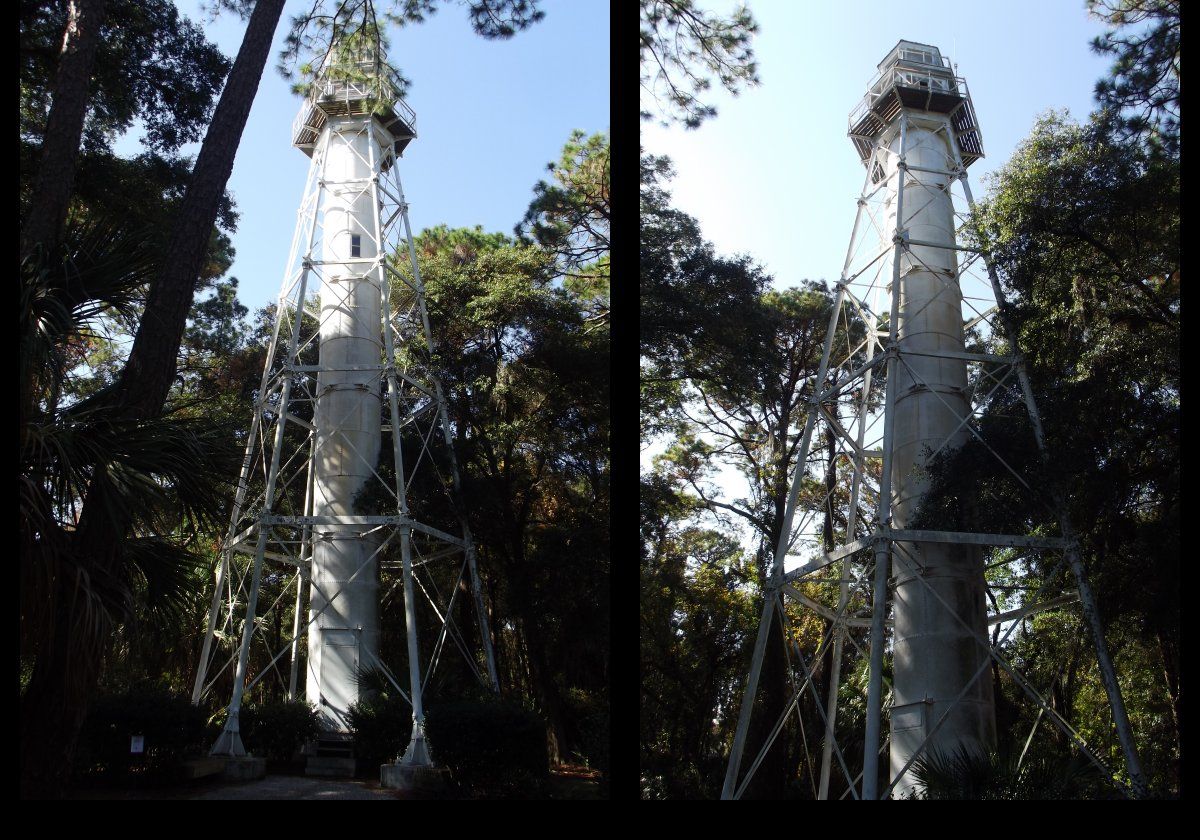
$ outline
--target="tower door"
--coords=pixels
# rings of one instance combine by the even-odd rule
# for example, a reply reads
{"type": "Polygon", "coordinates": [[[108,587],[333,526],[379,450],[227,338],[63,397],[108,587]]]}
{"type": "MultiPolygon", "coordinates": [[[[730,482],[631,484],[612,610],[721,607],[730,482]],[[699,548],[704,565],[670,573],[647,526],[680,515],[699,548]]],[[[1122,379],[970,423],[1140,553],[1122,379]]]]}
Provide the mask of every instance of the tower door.
{"type": "Polygon", "coordinates": [[[348,729],[346,715],[349,706],[358,699],[358,690],[355,680],[359,664],[359,633],[350,629],[325,629],[322,633],[323,646],[320,669],[321,714],[334,729],[344,731],[348,729]]]}

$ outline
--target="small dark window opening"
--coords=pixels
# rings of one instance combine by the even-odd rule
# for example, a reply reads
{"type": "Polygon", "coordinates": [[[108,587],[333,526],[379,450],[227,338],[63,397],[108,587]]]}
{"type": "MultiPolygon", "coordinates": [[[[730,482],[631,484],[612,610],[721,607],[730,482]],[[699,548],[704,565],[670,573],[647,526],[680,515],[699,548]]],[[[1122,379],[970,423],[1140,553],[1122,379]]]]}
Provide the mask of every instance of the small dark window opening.
{"type": "Polygon", "coordinates": [[[356,258],[361,257],[361,239],[359,234],[351,234],[351,257],[356,258]]]}

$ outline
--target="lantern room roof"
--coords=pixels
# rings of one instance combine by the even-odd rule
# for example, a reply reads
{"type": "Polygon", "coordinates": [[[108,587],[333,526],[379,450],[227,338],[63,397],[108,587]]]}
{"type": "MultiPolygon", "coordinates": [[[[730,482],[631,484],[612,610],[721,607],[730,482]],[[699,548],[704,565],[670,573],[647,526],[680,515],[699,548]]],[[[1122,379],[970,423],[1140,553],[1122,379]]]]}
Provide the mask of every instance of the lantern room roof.
{"type": "Polygon", "coordinates": [[[322,128],[329,117],[372,114],[382,127],[393,135],[398,156],[415,136],[416,113],[398,94],[403,86],[396,71],[388,64],[381,49],[359,48],[333,62],[333,47],[323,57],[293,125],[293,144],[311,157],[322,128]]]}
{"type": "Polygon", "coordinates": [[[850,113],[848,134],[865,166],[878,137],[905,111],[911,111],[945,115],[949,119],[958,143],[964,168],[983,156],[982,139],[965,79],[955,74],[948,57],[942,55],[936,46],[901,39],[877,66],[877,73],[868,86],[867,93],[850,113]]]}

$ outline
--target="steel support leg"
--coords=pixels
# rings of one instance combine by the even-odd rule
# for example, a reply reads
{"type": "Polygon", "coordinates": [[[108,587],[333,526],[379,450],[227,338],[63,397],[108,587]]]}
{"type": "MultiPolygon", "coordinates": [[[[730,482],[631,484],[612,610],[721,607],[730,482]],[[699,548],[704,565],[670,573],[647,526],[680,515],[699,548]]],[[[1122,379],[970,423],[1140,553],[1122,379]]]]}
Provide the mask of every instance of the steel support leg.
{"type": "MultiPolygon", "coordinates": [[[[1055,486],[1051,492],[1063,537],[1068,541],[1066,557],[1077,585],[1081,607],[1095,651],[1103,685],[1112,710],[1115,725],[1134,793],[1137,798],[1147,798],[1149,786],[1142,767],[1120,688],[1109,652],[1095,600],[1079,551],[1077,537],[1061,490],[1055,486]]],[[[1042,464],[1048,468],[1050,460],[1040,416],[1023,358],[1020,353],[1017,334],[1007,314],[1005,296],[989,254],[981,253],[998,306],[998,316],[1017,360],[1015,367],[1032,425],[1042,464]]],[[[968,204],[974,211],[974,200],[964,170],[961,178],[968,204]]]]}

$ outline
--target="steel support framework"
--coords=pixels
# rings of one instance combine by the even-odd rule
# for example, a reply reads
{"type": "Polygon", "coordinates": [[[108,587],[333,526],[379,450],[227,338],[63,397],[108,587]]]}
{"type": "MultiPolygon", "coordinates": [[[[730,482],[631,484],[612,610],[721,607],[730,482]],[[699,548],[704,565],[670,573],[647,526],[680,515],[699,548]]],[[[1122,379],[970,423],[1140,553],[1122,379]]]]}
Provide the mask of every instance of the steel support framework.
{"type": "Polygon", "coordinates": [[[225,728],[212,750],[213,755],[244,756],[238,716],[247,691],[274,672],[290,699],[296,696],[301,641],[342,591],[397,545],[407,629],[408,690],[368,646],[361,667],[380,670],[413,708],[413,735],[404,762],[427,765],[422,691],[448,644],[458,648],[476,679],[498,692],[498,676],[471,531],[459,499],[460,483],[445,395],[430,360],[436,350],[394,144],[383,137],[380,119],[369,110],[359,116],[341,116],[341,131],[324,130],[316,141],[285,274],[275,309],[275,321],[252,417],[226,539],[222,547],[192,699],[198,705],[231,667],[235,669],[225,728]],[[334,448],[355,449],[348,433],[318,434],[314,417],[320,398],[318,375],[351,371],[365,381],[361,388],[383,398],[380,426],[392,445],[379,459],[364,490],[382,501],[374,512],[314,516],[314,464],[334,448]],[[372,328],[383,349],[376,363],[348,365],[314,360],[322,327],[335,311],[355,311],[348,298],[365,290],[380,296],[380,322],[372,328]],[[368,201],[372,212],[356,259],[322,260],[324,225],[332,190],[368,201]],[[362,541],[364,560],[339,588],[324,586],[311,574],[315,543],[343,540],[362,541]],[[446,496],[439,504],[458,520],[449,531],[411,516],[410,505],[415,478],[446,496]],[[371,139],[352,148],[370,176],[336,181],[325,169],[333,144],[348,143],[364,132],[371,139]],[[290,593],[291,635],[276,649],[268,647],[260,616],[283,607],[290,593]],[[458,590],[470,590],[481,652],[454,622],[458,590]],[[418,644],[417,604],[428,601],[439,627],[433,646],[418,644]],[[265,569],[279,596],[263,611],[259,602],[265,569]],[[304,612],[304,586],[323,607],[304,612]],[[257,644],[266,647],[252,674],[250,650],[257,644]],[[343,300],[317,302],[318,289],[328,296],[340,288],[343,300]],[[351,266],[351,278],[326,276],[351,266]]]}
{"type": "MultiPolygon", "coordinates": [[[[829,798],[833,773],[842,773],[845,798],[886,799],[964,697],[995,662],[1040,708],[1038,722],[1045,717],[1129,796],[1144,796],[1147,786],[1062,492],[1051,487],[1052,511],[1062,535],[938,532],[893,527],[897,490],[892,484],[897,387],[902,372],[921,385],[915,357],[952,359],[969,367],[968,412],[929,456],[968,434],[981,442],[1026,489],[1045,478],[1022,475],[989,447],[973,422],[1011,376],[1016,378],[1043,465],[1050,459],[1033,394],[1011,324],[1004,319],[1004,294],[986,253],[951,242],[938,243],[912,237],[905,223],[912,213],[901,205],[922,192],[905,189],[906,181],[950,195],[960,229],[974,206],[952,116],[902,107],[890,128],[875,135],[865,158],[866,177],[826,333],[820,368],[808,387],[807,408],[779,541],[770,571],[721,798],[739,799],[804,691],[810,689],[824,729],[817,798],[829,798]],[[1005,611],[990,589],[992,639],[965,625],[963,630],[978,641],[981,665],[937,720],[927,720],[920,745],[880,791],[878,759],[889,748],[881,732],[889,701],[883,666],[889,639],[892,564],[900,557],[909,567],[920,568],[919,547],[939,544],[1004,549],[992,565],[1019,564],[1033,552],[1056,553],[1070,569],[1075,588],[1040,592],[1005,611]],[[1077,599],[1091,640],[1124,755],[1127,783],[1121,780],[1004,655],[1002,649],[1022,619],[1043,609],[1068,609],[1077,599]],[[906,277],[916,271],[930,272],[935,258],[954,267],[952,281],[960,291],[963,328],[983,343],[996,338],[1007,344],[1007,356],[984,352],[907,350],[899,340],[900,300],[906,277]],[[837,448],[836,463],[849,487],[849,510],[840,545],[828,552],[820,542],[821,524],[816,519],[830,495],[803,511],[797,510],[813,444],[821,430],[829,430],[837,448]],[[799,664],[801,681],[763,744],[747,745],[765,649],[773,623],[778,625],[799,664]],[[843,652],[847,641],[868,664],[863,772],[852,780],[836,735],[843,652]],[[785,597],[793,602],[793,611],[812,610],[828,621],[829,631],[817,650],[833,647],[827,697],[818,699],[811,669],[790,632],[785,597]],[[944,164],[909,166],[912,130],[944,139],[944,164]],[[799,586],[837,586],[835,605],[821,602],[799,586]],[[848,631],[869,626],[869,654],[848,631]],[[756,755],[744,774],[741,765],[748,745],[756,755]]],[[[956,612],[920,573],[910,576],[919,591],[961,623],[956,612]]]]}

